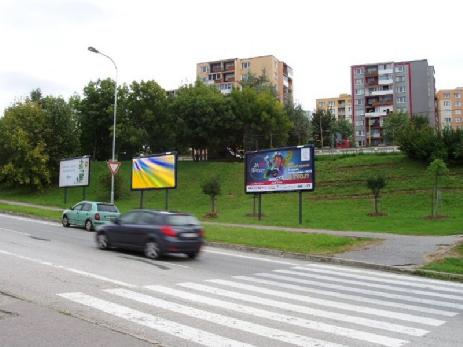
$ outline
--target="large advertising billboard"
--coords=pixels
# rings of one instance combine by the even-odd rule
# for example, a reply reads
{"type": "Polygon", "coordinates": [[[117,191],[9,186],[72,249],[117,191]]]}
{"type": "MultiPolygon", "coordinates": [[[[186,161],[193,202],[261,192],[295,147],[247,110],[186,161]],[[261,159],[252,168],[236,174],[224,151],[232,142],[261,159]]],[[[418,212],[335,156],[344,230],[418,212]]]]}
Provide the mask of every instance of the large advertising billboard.
{"type": "Polygon", "coordinates": [[[169,152],[167,153],[159,154],[145,157],[133,158],[132,161],[131,189],[134,190],[161,189],[171,189],[176,188],[177,180],[177,154],[174,152],[169,152]]]}
{"type": "Polygon", "coordinates": [[[70,187],[84,187],[89,186],[90,172],[90,156],[85,156],[83,157],[64,159],[60,161],[59,180],[59,188],[70,187]]]}
{"type": "Polygon", "coordinates": [[[253,152],[247,152],[245,155],[245,193],[263,193],[278,192],[301,191],[310,191],[314,190],[314,147],[310,144],[305,146],[291,147],[265,150],[253,152]]]}

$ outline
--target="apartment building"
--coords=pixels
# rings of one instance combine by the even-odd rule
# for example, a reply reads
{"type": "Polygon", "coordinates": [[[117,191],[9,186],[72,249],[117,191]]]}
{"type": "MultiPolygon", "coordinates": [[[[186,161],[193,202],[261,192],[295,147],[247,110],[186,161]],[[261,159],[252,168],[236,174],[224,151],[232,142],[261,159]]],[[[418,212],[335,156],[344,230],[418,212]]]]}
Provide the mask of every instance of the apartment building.
{"type": "Polygon", "coordinates": [[[463,128],[463,87],[458,87],[454,89],[450,89],[440,90],[436,93],[437,109],[439,124],[440,129],[450,128],[449,127],[454,129],[463,128]]]}
{"type": "Polygon", "coordinates": [[[293,102],[293,72],[291,67],[284,62],[271,55],[249,58],[236,58],[214,61],[198,63],[196,71],[197,78],[207,84],[214,85],[223,93],[227,94],[231,92],[232,88],[241,88],[241,81],[245,80],[251,74],[255,76],[261,76],[264,72],[270,82],[275,88],[278,99],[282,102],[293,102]]]}
{"type": "Polygon", "coordinates": [[[329,111],[335,116],[336,120],[343,119],[347,120],[352,124],[352,102],[351,95],[347,94],[341,94],[337,97],[331,98],[326,98],[316,99],[316,109],[319,110],[329,111]]]}
{"type": "Polygon", "coordinates": [[[412,116],[421,116],[427,118],[431,126],[437,126],[434,97],[435,91],[434,67],[429,65],[427,60],[414,60],[416,61],[388,62],[351,66],[352,110],[352,117],[354,125],[355,142],[359,146],[376,146],[384,144],[383,123],[390,112],[405,112],[412,116]]]}

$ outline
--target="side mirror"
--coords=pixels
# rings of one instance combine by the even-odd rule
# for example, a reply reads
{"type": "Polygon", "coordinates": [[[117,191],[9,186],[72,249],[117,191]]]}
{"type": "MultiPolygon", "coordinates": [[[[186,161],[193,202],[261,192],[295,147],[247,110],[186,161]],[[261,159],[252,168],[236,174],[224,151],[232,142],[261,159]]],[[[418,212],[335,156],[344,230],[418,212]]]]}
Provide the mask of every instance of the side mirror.
{"type": "Polygon", "coordinates": [[[71,205],[69,208],[70,210],[74,210],[74,209],[71,205]]]}
{"type": "Polygon", "coordinates": [[[115,220],[114,218],[114,223],[119,225],[120,224],[121,224],[120,218],[116,218],[115,220]]]}

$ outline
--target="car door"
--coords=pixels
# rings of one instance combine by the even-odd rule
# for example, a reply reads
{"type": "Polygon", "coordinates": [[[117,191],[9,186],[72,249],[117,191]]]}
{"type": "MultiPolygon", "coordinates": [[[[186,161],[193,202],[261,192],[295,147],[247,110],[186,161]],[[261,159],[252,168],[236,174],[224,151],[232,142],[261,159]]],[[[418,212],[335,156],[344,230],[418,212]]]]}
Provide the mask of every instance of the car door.
{"type": "Polygon", "coordinates": [[[78,222],[79,214],[84,204],[83,203],[79,203],[73,207],[72,208],[68,214],[68,217],[70,224],[78,224],[78,222]]]}
{"type": "Polygon", "coordinates": [[[151,237],[159,238],[160,236],[159,228],[163,220],[162,216],[158,213],[154,212],[150,212],[144,211],[140,219],[140,229],[138,232],[136,241],[138,247],[144,247],[147,239],[151,237]]]}
{"type": "Polygon", "coordinates": [[[92,213],[91,215],[92,207],[92,203],[84,203],[81,210],[79,211],[78,216],[78,222],[77,224],[81,226],[84,226],[87,219],[92,219],[92,213]]]}
{"type": "Polygon", "coordinates": [[[127,242],[128,237],[127,234],[131,231],[129,230],[137,225],[137,220],[140,215],[137,211],[132,211],[122,215],[118,220],[117,225],[116,223],[112,229],[111,227],[111,234],[110,236],[112,244],[125,247],[127,242]]]}
{"type": "Polygon", "coordinates": [[[138,249],[141,247],[143,247],[146,239],[145,234],[146,234],[145,230],[145,226],[142,222],[144,212],[140,211],[136,211],[138,212],[133,212],[133,217],[127,223],[122,225],[120,236],[122,242],[126,248],[138,249]]]}

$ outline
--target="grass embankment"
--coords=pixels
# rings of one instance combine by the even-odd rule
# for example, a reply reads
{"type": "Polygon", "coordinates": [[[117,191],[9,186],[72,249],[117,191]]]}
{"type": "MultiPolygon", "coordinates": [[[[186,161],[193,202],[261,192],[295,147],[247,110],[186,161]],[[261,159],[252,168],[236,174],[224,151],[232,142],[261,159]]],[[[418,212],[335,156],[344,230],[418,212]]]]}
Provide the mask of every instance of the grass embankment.
{"type": "Polygon", "coordinates": [[[463,274],[463,243],[462,243],[452,249],[447,256],[446,255],[443,259],[432,262],[424,266],[423,269],[441,272],[460,274],[463,274]]]}
{"type": "MultiPolygon", "coordinates": [[[[431,213],[431,180],[426,174],[426,166],[410,161],[403,154],[369,155],[321,157],[316,161],[316,192],[303,194],[303,227],[338,230],[389,232],[405,234],[436,235],[445,235],[463,233],[463,167],[450,168],[451,177],[442,189],[442,207],[439,214],[447,215],[446,219],[432,221],[423,218],[431,213]],[[372,209],[372,199],[365,180],[374,173],[383,173],[388,179],[387,185],[382,194],[381,209],[388,215],[380,217],[371,217],[367,215],[372,209]]],[[[218,199],[219,216],[216,221],[221,222],[276,225],[277,226],[299,226],[297,219],[298,207],[298,197],[296,193],[262,195],[263,220],[260,222],[254,217],[249,216],[253,209],[253,200],[251,195],[244,194],[243,181],[243,163],[205,162],[179,162],[178,175],[178,189],[169,192],[169,209],[189,211],[202,218],[210,209],[210,199],[201,192],[200,183],[214,175],[219,175],[222,185],[222,194],[218,199]]],[[[64,191],[54,187],[42,193],[32,193],[22,189],[8,189],[0,187],[0,198],[22,201],[51,206],[65,207],[63,201],[64,191]]],[[[116,201],[119,208],[123,211],[139,207],[140,192],[130,192],[130,162],[123,162],[120,172],[124,185],[123,197],[116,201]]],[[[108,171],[105,163],[97,162],[92,165],[91,185],[87,190],[87,200],[108,200],[101,190],[99,177],[108,171]]],[[[164,209],[164,191],[145,191],[144,207],[164,209]]],[[[67,206],[82,200],[82,189],[75,188],[69,190],[67,206]]]]}

